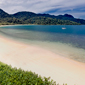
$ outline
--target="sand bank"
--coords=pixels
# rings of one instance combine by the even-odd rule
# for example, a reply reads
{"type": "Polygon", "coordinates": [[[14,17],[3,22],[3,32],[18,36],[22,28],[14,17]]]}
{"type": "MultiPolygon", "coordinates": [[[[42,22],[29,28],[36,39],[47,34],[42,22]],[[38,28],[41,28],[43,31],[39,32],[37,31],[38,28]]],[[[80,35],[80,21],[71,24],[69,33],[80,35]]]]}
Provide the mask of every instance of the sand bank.
{"type": "Polygon", "coordinates": [[[59,83],[61,85],[64,83],[67,83],[69,85],[85,85],[85,64],[83,63],[78,62],[67,58],[65,58],[62,56],[56,54],[52,52],[32,45],[32,46],[17,42],[10,40],[0,36],[0,61],[10,65],[13,67],[21,68],[25,70],[31,71],[40,74],[38,75],[49,77],[50,75],[51,79],[52,79],[56,81],[56,83],[59,83]]]}

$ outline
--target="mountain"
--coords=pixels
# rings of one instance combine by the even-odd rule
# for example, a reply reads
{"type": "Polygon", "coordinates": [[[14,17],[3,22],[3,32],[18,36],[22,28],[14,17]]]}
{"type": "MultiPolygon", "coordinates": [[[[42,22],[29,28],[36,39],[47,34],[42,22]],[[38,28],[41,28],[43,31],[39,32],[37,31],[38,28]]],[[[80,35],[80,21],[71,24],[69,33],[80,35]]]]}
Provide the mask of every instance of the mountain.
{"type": "Polygon", "coordinates": [[[43,17],[55,19],[65,20],[69,20],[75,22],[82,24],[85,24],[85,20],[81,19],[77,19],[73,17],[73,16],[68,14],[55,16],[54,15],[44,14],[37,14],[30,12],[19,12],[15,14],[13,14],[13,17],[15,17],[19,19],[22,19],[20,18],[24,19],[28,19],[34,17],[43,17]]]}
{"type": "Polygon", "coordinates": [[[85,24],[85,20],[83,19],[77,19],[72,16],[73,15],[66,14],[64,15],[59,15],[58,14],[57,19],[65,20],[68,20],[73,21],[79,23],[83,25],[85,24]]]}
{"type": "Polygon", "coordinates": [[[12,15],[14,17],[19,19],[22,18],[27,18],[27,19],[31,17],[35,17],[37,15],[35,13],[23,11],[24,12],[19,12],[12,15]]]}
{"type": "Polygon", "coordinates": [[[11,16],[10,15],[2,10],[1,8],[0,11],[0,18],[3,18],[11,16]]]}
{"type": "Polygon", "coordinates": [[[47,14],[38,14],[31,12],[24,11],[15,13],[16,14],[9,14],[5,12],[1,9],[0,10],[0,24],[33,24],[48,25],[76,25],[85,24],[85,20],[81,19],[77,19],[73,17],[73,16],[69,14],[61,15],[56,16],[47,14]]]}

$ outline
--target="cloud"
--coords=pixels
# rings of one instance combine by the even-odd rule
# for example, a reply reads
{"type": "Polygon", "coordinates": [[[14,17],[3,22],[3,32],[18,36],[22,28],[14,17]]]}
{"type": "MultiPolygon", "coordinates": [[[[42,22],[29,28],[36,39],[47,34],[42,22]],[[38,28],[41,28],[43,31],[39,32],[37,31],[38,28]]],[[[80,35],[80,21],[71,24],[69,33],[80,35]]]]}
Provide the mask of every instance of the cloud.
{"type": "Polygon", "coordinates": [[[14,12],[12,10],[16,9],[17,12],[18,10],[21,11],[26,10],[31,11],[33,11],[37,13],[43,12],[51,9],[51,8],[55,8],[56,7],[52,7],[55,5],[63,1],[64,0],[57,1],[59,0],[0,0],[0,7],[4,9],[5,10],[7,10],[7,12],[12,13],[14,12]],[[21,10],[20,9],[21,6],[21,10]]]}
{"type": "Polygon", "coordinates": [[[85,0],[0,0],[0,8],[11,14],[19,11],[29,11],[37,13],[48,13],[55,14],[56,15],[60,13],[64,13],[65,15],[66,12],[76,14],[78,14],[78,17],[80,15],[81,16],[84,12],[85,14],[85,0]]]}

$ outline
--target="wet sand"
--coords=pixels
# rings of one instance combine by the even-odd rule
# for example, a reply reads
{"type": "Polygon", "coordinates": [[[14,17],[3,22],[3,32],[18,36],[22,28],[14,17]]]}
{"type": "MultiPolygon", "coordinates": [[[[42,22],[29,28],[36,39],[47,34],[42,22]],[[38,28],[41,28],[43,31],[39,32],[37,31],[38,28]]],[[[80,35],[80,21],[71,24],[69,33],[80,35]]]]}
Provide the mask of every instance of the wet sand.
{"type": "Polygon", "coordinates": [[[85,63],[78,62],[67,58],[65,58],[62,56],[58,54],[56,54],[50,51],[39,47],[34,45],[29,45],[18,42],[16,42],[12,40],[5,38],[1,36],[0,37],[0,61],[12,66],[13,67],[22,68],[22,69],[34,72],[42,76],[49,77],[50,75],[51,79],[52,79],[61,85],[64,83],[67,83],[69,85],[85,85],[85,63]]]}

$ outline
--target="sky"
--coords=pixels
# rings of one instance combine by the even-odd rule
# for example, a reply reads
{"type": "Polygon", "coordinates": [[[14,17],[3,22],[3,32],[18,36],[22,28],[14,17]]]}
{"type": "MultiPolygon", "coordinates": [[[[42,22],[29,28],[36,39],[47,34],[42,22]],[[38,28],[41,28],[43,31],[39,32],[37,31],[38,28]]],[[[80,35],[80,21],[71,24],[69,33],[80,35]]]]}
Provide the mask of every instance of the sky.
{"type": "Polygon", "coordinates": [[[76,18],[80,18],[85,19],[85,0],[0,0],[0,8],[4,10],[6,12],[10,14],[11,14],[21,11],[28,11],[36,13],[44,13],[54,15],[58,15],[62,14],[62,15],[66,14],[70,14],[74,16],[76,18]]]}

